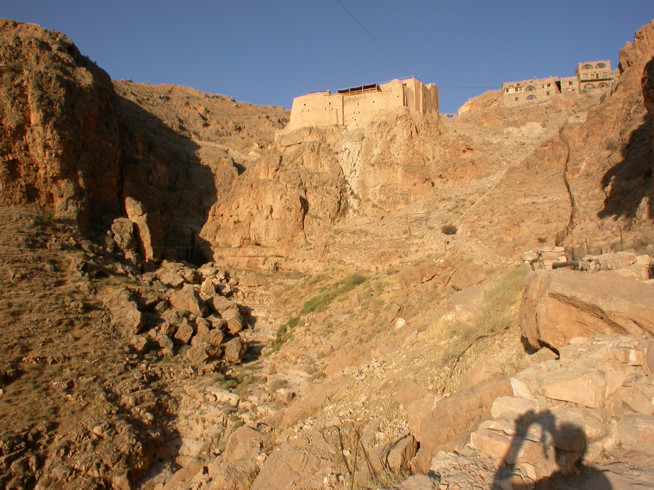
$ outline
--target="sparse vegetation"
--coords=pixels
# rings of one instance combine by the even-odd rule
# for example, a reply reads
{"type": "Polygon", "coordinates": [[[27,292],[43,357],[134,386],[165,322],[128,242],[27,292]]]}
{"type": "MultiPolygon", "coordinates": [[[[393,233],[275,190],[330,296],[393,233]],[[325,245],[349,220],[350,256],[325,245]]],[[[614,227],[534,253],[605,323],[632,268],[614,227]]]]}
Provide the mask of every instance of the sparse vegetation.
{"type": "Polygon", "coordinates": [[[464,323],[455,323],[449,326],[448,332],[450,341],[445,352],[445,360],[450,361],[458,358],[478,340],[512,329],[517,328],[517,309],[528,268],[521,266],[509,269],[492,284],[486,291],[478,312],[470,322],[464,323]]]}
{"type": "Polygon", "coordinates": [[[290,337],[290,331],[297,326],[302,317],[311,313],[323,310],[336,298],[352,290],[357,286],[366,282],[366,277],[358,273],[354,273],[335,283],[332,283],[322,288],[321,293],[314,296],[305,302],[298,315],[291,318],[284,324],[279,327],[271,345],[272,351],[277,351],[290,337]]]}
{"type": "Polygon", "coordinates": [[[458,229],[455,225],[449,224],[445,225],[444,224],[441,228],[442,233],[446,235],[454,235],[457,233],[458,229]]]}

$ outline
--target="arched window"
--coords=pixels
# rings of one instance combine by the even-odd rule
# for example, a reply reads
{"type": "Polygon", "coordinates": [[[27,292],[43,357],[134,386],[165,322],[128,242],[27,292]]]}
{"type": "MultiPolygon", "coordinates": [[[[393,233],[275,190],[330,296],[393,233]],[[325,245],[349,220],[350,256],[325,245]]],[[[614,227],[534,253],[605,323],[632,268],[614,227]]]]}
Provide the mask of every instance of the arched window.
{"type": "Polygon", "coordinates": [[[593,66],[590,64],[586,64],[582,66],[582,69],[593,69],[593,66]]]}
{"type": "Polygon", "coordinates": [[[530,95],[525,98],[528,100],[535,100],[536,98],[536,96],[534,95],[530,95]]]}
{"type": "Polygon", "coordinates": [[[584,89],[594,89],[596,85],[588,83],[590,84],[584,84],[584,89]]]}
{"type": "Polygon", "coordinates": [[[526,91],[535,91],[536,89],[536,87],[534,86],[528,86],[526,89],[526,91]]]}
{"type": "Polygon", "coordinates": [[[596,65],[596,68],[606,68],[606,64],[601,62],[596,65]]]}
{"type": "Polygon", "coordinates": [[[609,86],[608,83],[604,82],[601,82],[599,85],[600,88],[604,88],[609,86]]]}

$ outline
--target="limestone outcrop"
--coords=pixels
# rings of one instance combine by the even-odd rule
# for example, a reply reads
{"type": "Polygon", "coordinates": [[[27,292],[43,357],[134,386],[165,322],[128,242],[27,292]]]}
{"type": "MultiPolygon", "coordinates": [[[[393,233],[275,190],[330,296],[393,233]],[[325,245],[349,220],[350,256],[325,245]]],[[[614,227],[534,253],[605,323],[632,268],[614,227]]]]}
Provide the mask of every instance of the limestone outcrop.
{"type": "MultiPolygon", "coordinates": [[[[342,128],[305,128],[280,133],[274,144],[245,174],[235,181],[229,195],[214,206],[210,212],[202,237],[220,249],[256,246],[270,247],[282,253],[289,245],[301,243],[348,215],[371,213],[375,208],[389,210],[398,209],[432,192],[436,171],[430,164],[434,157],[434,147],[430,141],[438,135],[437,119],[401,111],[393,120],[367,124],[365,129],[348,131],[342,128]]],[[[219,250],[217,254],[229,254],[230,250],[219,250]]]]}
{"type": "Polygon", "coordinates": [[[599,333],[609,334],[614,333],[631,335],[638,337],[654,335],[654,285],[623,276],[614,272],[583,273],[563,270],[533,272],[527,281],[520,310],[520,322],[523,336],[534,349],[545,347],[560,349],[577,337],[587,338],[599,333]]]}

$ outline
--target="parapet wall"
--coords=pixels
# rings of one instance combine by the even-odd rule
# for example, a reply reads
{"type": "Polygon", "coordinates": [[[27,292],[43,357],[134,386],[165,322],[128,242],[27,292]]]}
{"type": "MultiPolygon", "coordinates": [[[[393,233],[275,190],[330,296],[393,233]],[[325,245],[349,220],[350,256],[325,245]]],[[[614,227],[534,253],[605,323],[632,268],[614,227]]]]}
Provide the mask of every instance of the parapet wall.
{"type": "Polygon", "coordinates": [[[403,80],[394,80],[387,83],[362,86],[333,93],[327,91],[310,93],[294,99],[292,107],[290,122],[285,129],[292,130],[308,127],[342,126],[351,129],[361,129],[370,123],[382,121],[391,117],[404,106],[411,112],[423,114],[438,113],[438,90],[434,84],[425,85],[415,77],[403,80]]]}

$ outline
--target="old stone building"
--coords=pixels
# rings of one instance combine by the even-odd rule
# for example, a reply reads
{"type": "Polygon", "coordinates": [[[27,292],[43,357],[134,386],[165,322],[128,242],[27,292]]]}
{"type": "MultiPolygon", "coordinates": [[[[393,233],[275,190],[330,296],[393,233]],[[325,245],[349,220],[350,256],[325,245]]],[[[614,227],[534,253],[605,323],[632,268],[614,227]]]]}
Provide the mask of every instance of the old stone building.
{"type": "Polygon", "coordinates": [[[361,129],[370,123],[390,118],[404,108],[410,112],[424,114],[433,113],[438,115],[438,90],[435,84],[424,84],[418,79],[412,77],[405,79],[397,79],[386,83],[365,85],[339,90],[335,93],[328,91],[314,92],[295,98],[293,102],[290,121],[285,129],[290,131],[305,127],[341,126],[350,129],[361,129]]]}
{"type": "Polygon", "coordinates": [[[561,92],[558,86],[559,79],[554,77],[543,79],[533,79],[525,81],[504,83],[502,87],[503,98],[505,105],[515,105],[527,102],[545,99],[561,92]]]}
{"type": "Polygon", "coordinates": [[[611,71],[610,60],[595,61],[578,63],[575,77],[552,77],[541,79],[533,79],[517,82],[508,82],[503,84],[501,89],[504,106],[512,106],[541,101],[562,93],[585,93],[610,89],[618,75],[616,71],[611,71]]]}
{"type": "Polygon", "coordinates": [[[615,74],[611,70],[610,60],[602,60],[600,61],[586,62],[578,63],[576,73],[582,91],[585,90],[606,89],[610,87],[615,78],[615,74]]]}

